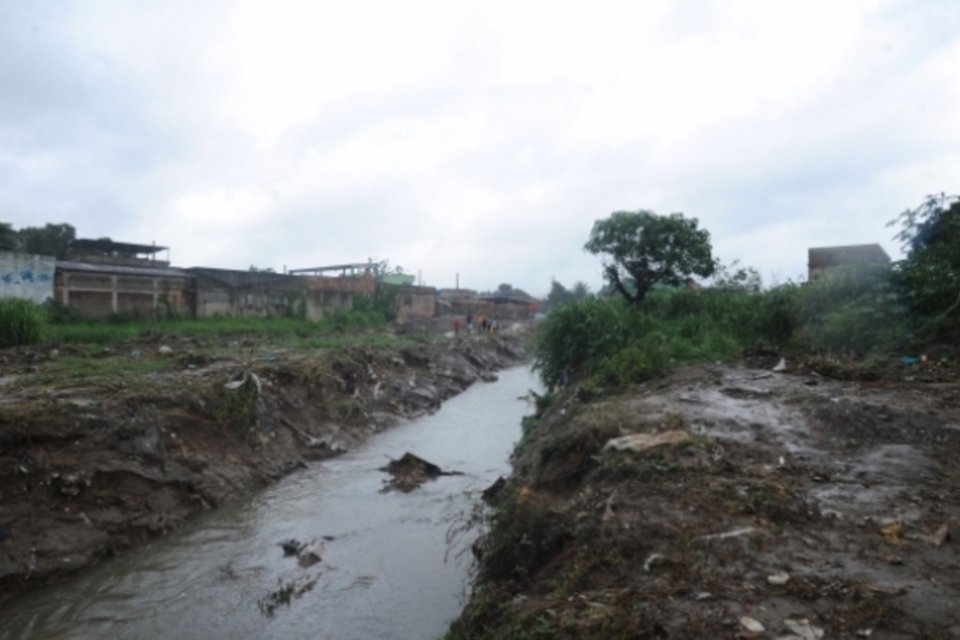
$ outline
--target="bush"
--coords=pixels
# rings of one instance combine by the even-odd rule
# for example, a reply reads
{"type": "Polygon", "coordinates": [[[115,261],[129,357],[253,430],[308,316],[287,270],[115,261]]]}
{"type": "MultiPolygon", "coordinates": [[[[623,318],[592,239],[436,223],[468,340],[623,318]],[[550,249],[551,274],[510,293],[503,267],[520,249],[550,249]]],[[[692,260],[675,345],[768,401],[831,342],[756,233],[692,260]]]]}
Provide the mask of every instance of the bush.
{"type": "Polygon", "coordinates": [[[6,298],[0,300],[0,348],[22,345],[35,344],[41,340],[47,321],[46,314],[42,306],[26,300],[6,298]]]}
{"type": "Polygon", "coordinates": [[[893,352],[905,348],[913,338],[909,315],[892,283],[890,270],[887,266],[859,265],[834,270],[799,291],[793,304],[794,332],[794,345],[813,351],[860,357],[873,353],[893,352]]]}

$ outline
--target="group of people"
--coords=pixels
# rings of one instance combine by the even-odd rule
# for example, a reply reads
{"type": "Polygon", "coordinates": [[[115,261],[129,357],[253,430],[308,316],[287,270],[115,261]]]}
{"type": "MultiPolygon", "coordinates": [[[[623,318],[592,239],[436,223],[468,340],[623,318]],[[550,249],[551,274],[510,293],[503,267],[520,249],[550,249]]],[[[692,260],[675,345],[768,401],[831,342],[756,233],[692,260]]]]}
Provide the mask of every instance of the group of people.
{"type": "MultiPolygon", "coordinates": [[[[474,317],[471,311],[466,314],[466,329],[469,334],[475,331],[492,333],[499,331],[499,322],[496,320],[491,320],[481,315],[474,317]]],[[[460,329],[464,327],[459,318],[455,318],[453,321],[454,334],[459,335],[460,329]]]]}

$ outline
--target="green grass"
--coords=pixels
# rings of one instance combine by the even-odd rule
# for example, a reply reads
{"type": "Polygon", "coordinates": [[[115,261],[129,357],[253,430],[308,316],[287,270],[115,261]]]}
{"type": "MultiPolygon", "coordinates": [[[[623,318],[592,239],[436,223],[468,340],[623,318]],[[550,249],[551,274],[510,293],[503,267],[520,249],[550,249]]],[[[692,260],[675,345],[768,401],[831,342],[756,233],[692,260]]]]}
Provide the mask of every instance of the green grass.
{"type": "Polygon", "coordinates": [[[597,390],[617,390],[629,384],[663,375],[676,365],[708,361],[730,361],[738,359],[745,348],[763,344],[771,347],[796,349],[820,355],[857,358],[887,356],[899,353],[912,344],[916,319],[906,316],[905,307],[891,284],[889,268],[861,267],[837,270],[813,284],[801,286],[789,284],[764,292],[719,289],[652,291],[640,305],[632,306],[620,299],[587,299],[554,310],[540,326],[535,345],[535,365],[548,387],[571,380],[587,380],[597,390]]]}
{"type": "Polygon", "coordinates": [[[177,366],[173,358],[146,358],[129,354],[101,358],[86,356],[60,356],[45,364],[40,371],[24,377],[22,384],[26,386],[54,383],[62,384],[69,381],[92,380],[108,378],[114,379],[133,380],[137,376],[145,374],[170,370],[177,366]]]}
{"type": "Polygon", "coordinates": [[[41,340],[47,321],[46,312],[42,307],[30,301],[12,298],[0,299],[0,348],[34,344],[41,340]]]}
{"type": "Polygon", "coordinates": [[[106,345],[148,334],[158,334],[162,336],[212,338],[247,335],[256,335],[296,342],[324,339],[336,346],[336,337],[358,331],[382,326],[385,322],[383,315],[375,311],[339,312],[317,322],[290,317],[272,318],[219,317],[200,319],[145,319],[67,322],[49,325],[44,332],[45,341],[51,343],[81,343],[106,345]]]}

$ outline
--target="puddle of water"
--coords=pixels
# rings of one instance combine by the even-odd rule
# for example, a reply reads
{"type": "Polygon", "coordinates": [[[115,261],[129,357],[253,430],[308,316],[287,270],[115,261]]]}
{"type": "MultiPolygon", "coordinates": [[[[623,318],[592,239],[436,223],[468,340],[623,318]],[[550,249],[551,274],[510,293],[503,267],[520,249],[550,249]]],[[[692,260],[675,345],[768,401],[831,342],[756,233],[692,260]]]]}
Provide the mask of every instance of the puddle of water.
{"type": "Polygon", "coordinates": [[[312,465],[248,500],[200,516],[173,535],[115,558],[63,584],[12,599],[0,611],[0,640],[19,638],[165,637],[300,638],[436,638],[459,612],[472,560],[469,548],[479,532],[462,527],[477,503],[480,492],[499,476],[509,474],[508,456],[520,434],[520,419],[530,408],[520,397],[538,384],[527,368],[502,371],[498,383],[478,385],[446,403],[438,413],[392,429],[339,458],[312,465]],[[409,494],[379,492],[385,475],[377,469],[408,450],[446,469],[464,472],[463,476],[444,476],[409,494]],[[307,569],[299,566],[295,558],[285,557],[278,543],[290,537],[322,543],[321,562],[307,569]],[[299,585],[304,591],[275,609],[272,617],[263,613],[271,594],[287,584],[299,585]]]}

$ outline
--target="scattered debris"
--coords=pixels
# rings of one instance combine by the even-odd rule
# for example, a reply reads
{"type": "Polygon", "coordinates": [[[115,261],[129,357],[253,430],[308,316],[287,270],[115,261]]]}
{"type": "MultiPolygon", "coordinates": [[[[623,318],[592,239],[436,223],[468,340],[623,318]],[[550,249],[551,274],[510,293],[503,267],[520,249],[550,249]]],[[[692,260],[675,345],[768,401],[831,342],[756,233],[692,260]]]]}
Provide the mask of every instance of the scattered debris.
{"type": "Polygon", "coordinates": [[[663,564],[667,562],[667,557],[660,553],[653,553],[648,556],[644,562],[643,567],[644,572],[650,572],[653,567],[657,564],[663,564]]]}
{"type": "Polygon", "coordinates": [[[283,550],[285,556],[290,556],[297,555],[305,545],[295,538],[291,538],[280,542],[278,544],[283,550]]]}
{"type": "Polygon", "coordinates": [[[301,567],[310,567],[322,560],[321,554],[323,551],[323,545],[315,542],[310,543],[305,545],[297,552],[298,562],[301,567]]]}
{"type": "Polygon", "coordinates": [[[949,528],[947,524],[942,524],[933,534],[928,534],[912,532],[905,534],[906,538],[922,541],[932,545],[935,547],[939,547],[949,538],[949,528]]]}
{"type": "Polygon", "coordinates": [[[763,633],[765,630],[765,626],[759,621],[754,618],[747,616],[742,616],[740,619],[740,625],[752,633],[763,633]]]}
{"type": "Polygon", "coordinates": [[[780,571],[768,576],[767,580],[769,584],[777,586],[781,586],[787,584],[791,578],[790,574],[784,571],[780,571]]]}
{"type": "Polygon", "coordinates": [[[772,371],[777,372],[782,372],[786,370],[787,366],[785,358],[781,358],[777,364],[772,368],[772,371]]]}
{"type": "Polygon", "coordinates": [[[805,618],[797,619],[788,618],[784,620],[784,626],[795,636],[804,640],[819,640],[824,637],[824,630],[811,624],[809,620],[805,618]]]}
{"type": "Polygon", "coordinates": [[[282,605],[289,606],[292,601],[301,597],[314,588],[317,582],[317,578],[305,578],[303,579],[293,580],[286,583],[278,579],[279,588],[258,601],[258,607],[263,615],[267,617],[273,617],[277,608],[282,605]]]}
{"type": "Polygon", "coordinates": [[[904,542],[903,536],[904,530],[904,523],[899,521],[888,525],[881,530],[881,532],[885,539],[891,544],[897,546],[901,546],[904,542]]]}
{"type": "Polygon", "coordinates": [[[409,492],[417,488],[427,480],[431,480],[443,475],[462,475],[462,472],[454,471],[445,471],[438,466],[423,459],[409,452],[405,452],[400,459],[392,460],[385,466],[379,469],[392,475],[392,479],[385,481],[384,492],[394,489],[404,492],[409,492]]]}
{"type": "Polygon", "coordinates": [[[687,431],[672,430],[656,434],[637,433],[612,439],[606,443],[603,450],[610,450],[623,451],[628,450],[639,452],[666,445],[673,445],[687,443],[693,439],[687,431]]]}

